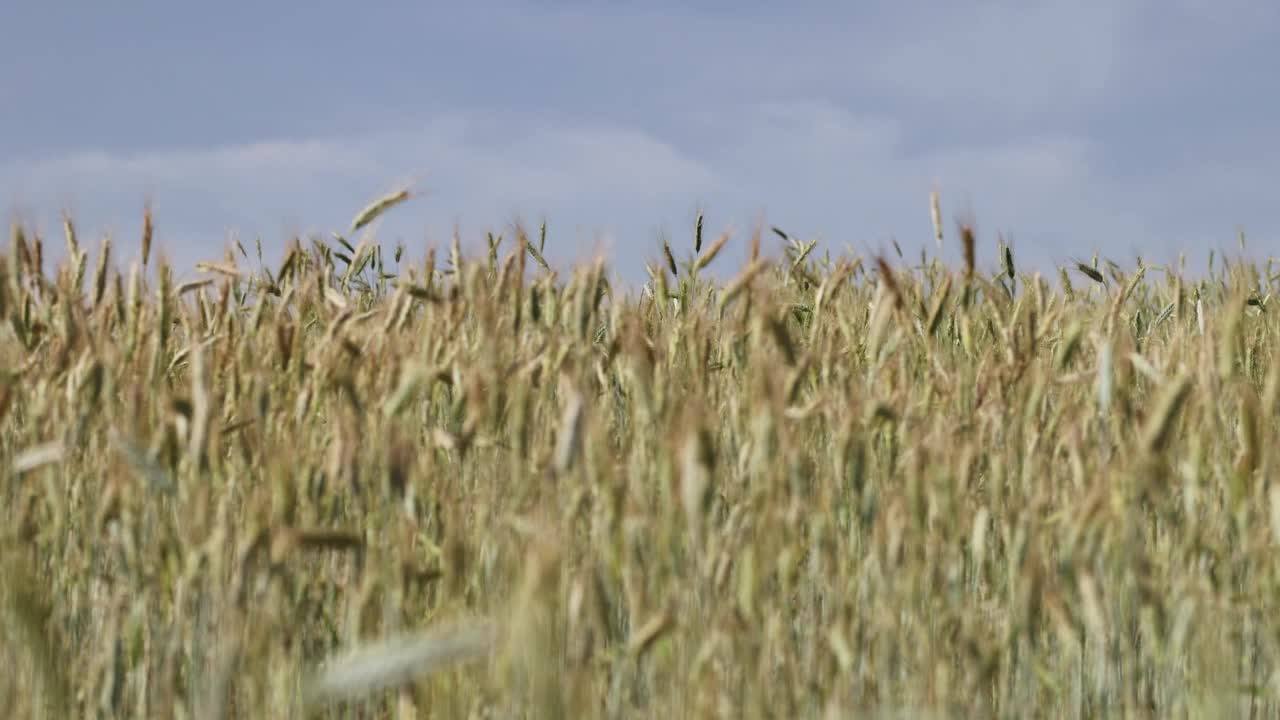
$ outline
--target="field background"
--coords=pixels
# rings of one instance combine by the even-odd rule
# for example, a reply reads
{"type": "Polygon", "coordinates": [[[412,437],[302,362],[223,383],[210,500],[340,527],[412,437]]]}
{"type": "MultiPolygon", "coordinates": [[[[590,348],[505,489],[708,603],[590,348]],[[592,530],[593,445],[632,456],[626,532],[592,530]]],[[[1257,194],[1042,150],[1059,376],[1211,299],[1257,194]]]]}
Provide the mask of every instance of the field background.
{"type": "Polygon", "coordinates": [[[152,248],[149,216],[141,248],[86,242],[68,220],[62,239],[15,225],[0,268],[0,450],[3,467],[0,700],[18,717],[203,717],[1274,717],[1280,710],[1277,544],[1280,540],[1280,488],[1274,484],[1280,329],[1272,299],[1280,277],[1272,263],[1211,260],[1207,274],[1088,258],[1045,276],[1019,268],[1012,250],[962,230],[938,235],[967,260],[950,268],[928,257],[839,257],[781,231],[729,237],[698,229],[656,253],[645,289],[625,293],[602,262],[553,272],[538,228],[491,239],[488,252],[465,258],[457,245],[427,254],[377,244],[365,227],[398,196],[362,212],[347,237],[299,242],[269,268],[253,246],[198,266],[202,279],[181,284],[152,248]],[[729,242],[748,248],[743,268],[715,265],[729,242]],[[66,246],[65,264],[49,263],[54,243],[66,246]]]}

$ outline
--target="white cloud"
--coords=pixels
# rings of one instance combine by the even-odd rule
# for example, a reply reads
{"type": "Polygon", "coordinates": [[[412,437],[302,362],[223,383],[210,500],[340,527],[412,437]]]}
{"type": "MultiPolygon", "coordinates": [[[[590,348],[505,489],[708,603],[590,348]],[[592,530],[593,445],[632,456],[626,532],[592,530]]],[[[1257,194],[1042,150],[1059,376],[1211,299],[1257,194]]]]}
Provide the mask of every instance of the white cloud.
{"type": "MultiPolygon", "coordinates": [[[[801,2],[782,11],[762,3],[618,4],[506,1],[444,15],[437,10],[403,8],[385,43],[298,81],[339,98],[357,77],[372,131],[185,150],[74,153],[0,166],[0,199],[37,211],[49,223],[68,204],[87,225],[133,234],[144,199],[153,198],[165,238],[186,257],[219,253],[228,226],[276,240],[288,232],[342,228],[362,203],[401,182],[413,181],[428,194],[388,215],[380,232],[415,243],[446,240],[456,220],[467,238],[517,217],[551,220],[554,252],[564,259],[589,250],[599,231],[617,236],[620,264],[651,255],[657,226],[666,226],[677,243],[697,206],[706,206],[711,226],[748,228],[760,214],[792,231],[863,249],[881,249],[892,235],[908,246],[932,244],[926,194],[939,186],[949,216],[972,208],[988,242],[998,229],[1012,234],[1026,263],[1104,250],[1122,260],[1141,250],[1148,258],[1183,248],[1200,253],[1207,239],[1229,248],[1236,225],[1249,227],[1255,248],[1280,247],[1280,225],[1272,216],[1268,191],[1280,177],[1280,149],[1265,122],[1266,63],[1280,19],[1276,5],[1242,0],[1032,2],[902,3],[872,7],[801,2]],[[376,67],[423,32],[422,52],[384,82],[376,67]],[[466,68],[466,83],[441,76],[442,58],[466,68]],[[484,31],[485,47],[456,38],[484,31]]],[[[269,120],[285,101],[261,94],[244,99],[269,120]]],[[[327,59],[309,56],[299,73],[327,59]]]]}
{"type": "MultiPolygon", "coordinates": [[[[1021,263],[1043,267],[1100,251],[1123,263],[1140,254],[1148,261],[1168,261],[1181,250],[1194,257],[1205,255],[1209,246],[1231,249],[1237,224],[1250,228],[1255,253],[1276,246],[1280,225],[1270,214],[1265,194],[1280,159],[1260,149],[1246,164],[1189,156],[1159,175],[1137,171],[1117,178],[1105,144],[1085,134],[1027,133],[1006,138],[931,143],[884,116],[860,114],[815,102],[736,107],[717,122],[733,124],[702,157],[734,185],[717,198],[717,211],[732,211],[743,226],[760,207],[768,210],[768,219],[795,233],[822,237],[838,250],[849,244],[859,251],[881,251],[895,237],[907,249],[933,246],[926,196],[935,187],[941,190],[949,234],[954,237],[953,218],[975,213],[985,254],[993,248],[997,231],[1014,240],[1021,263]]],[[[713,114],[704,111],[699,122],[714,126],[713,114]]]]}
{"type": "Polygon", "coordinates": [[[148,182],[188,184],[194,182],[233,180],[240,182],[253,182],[261,177],[287,175],[300,178],[316,173],[367,172],[376,169],[365,155],[342,144],[330,141],[275,141],[206,149],[174,150],[128,154],[115,154],[99,151],[76,153],[37,162],[16,163],[1,170],[4,175],[38,187],[59,183],[71,178],[97,183],[122,178],[148,182]]]}
{"type": "MultiPolygon", "coordinates": [[[[642,130],[541,118],[517,134],[500,120],[462,114],[448,115],[418,131],[134,154],[77,153],[40,162],[0,165],[0,193],[37,209],[47,231],[62,206],[70,204],[82,228],[136,237],[143,201],[155,203],[161,238],[181,265],[222,253],[232,228],[279,249],[286,234],[342,230],[365,201],[403,182],[414,181],[426,196],[386,216],[378,232],[385,241],[445,242],[457,221],[470,241],[519,217],[531,223],[550,218],[553,256],[568,261],[615,237],[614,258],[624,275],[639,276],[639,261],[651,257],[659,225],[678,235],[698,204],[705,204],[713,230],[729,225],[745,232],[763,211],[767,219],[799,234],[822,237],[835,249],[882,250],[893,236],[909,249],[932,245],[926,194],[938,186],[949,218],[973,210],[988,244],[999,230],[1013,236],[1022,263],[1042,264],[1101,249],[1122,261],[1141,251],[1147,258],[1170,259],[1178,248],[1198,253],[1208,237],[1227,248],[1236,224],[1243,222],[1264,245],[1280,228],[1268,213],[1267,181],[1273,174],[1275,156],[1261,153],[1252,165],[1205,162],[1156,177],[1110,178],[1102,145],[1086,136],[1067,134],[1030,135],[994,141],[929,145],[888,116],[855,113],[822,100],[788,102],[769,101],[690,113],[696,139],[682,145],[642,130]]],[[[746,244],[733,244],[726,262],[736,262],[746,244]]]]}
{"type": "MultiPolygon", "coordinates": [[[[544,215],[559,223],[584,223],[585,232],[606,231],[619,224],[618,210],[657,215],[674,199],[714,189],[719,182],[714,172],[662,141],[637,129],[587,125],[526,127],[522,136],[495,142],[488,135],[505,132],[485,120],[455,114],[414,132],[397,132],[349,138],[267,142],[207,149],[125,154],[90,152],[0,166],[0,196],[14,198],[18,208],[30,210],[48,229],[62,207],[70,207],[81,226],[128,236],[138,232],[142,204],[152,201],[163,236],[179,263],[222,253],[226,232],[237,229],[246,235],[260,234],[277,247],[283,233],[341,231],[364,202],[402,182],[425,190],[425,198],[385,216],[384,231],[416,242],[426,232],[437,241],[446,238],[454,221],[465,222],[473,233],[486,226],[499,226],[520,212],[531,222],[544,215]]],[[[557,256],[572,257],[568,248],[557,248],[557,256]]]]}

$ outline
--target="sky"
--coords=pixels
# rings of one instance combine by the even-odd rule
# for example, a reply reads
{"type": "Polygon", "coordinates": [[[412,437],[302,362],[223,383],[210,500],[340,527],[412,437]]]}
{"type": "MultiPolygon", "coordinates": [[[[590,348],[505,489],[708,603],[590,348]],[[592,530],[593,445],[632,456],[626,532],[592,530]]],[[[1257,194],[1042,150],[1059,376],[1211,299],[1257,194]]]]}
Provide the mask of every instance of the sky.
{"type": "Polygon", "coordinates": [[[294,235],[344,231],[367,201],[409,184],[416,196],[378,221],[376,239],[420,259],[430,244],[445,248],[456,228],[466,248],[481,252],[484,233],[548,220],[548,256],[562,264],[606,253],[621,276],[638,279],[668,237],[679,255],[691,251],[693,218],[702,209],[708,234],[734,232],[722,264],[741,262],[752,227],[774,225],[832,252],[887,253],[895,240],[910,254],[934,247],[928,193],[940,192],[948,258],[956,259],[956,220],[976,218],[980,259],[994,266],[997,233],[1011,242],[1020,265],[1050,268],[1099,253],[1124,265],[1207,255],[1210,248],[1238,255],[1241,229],[1253,256],[1280,255],[1280,138],[1273,68],[1280,67],[1280,4],[1264,0],[1124,0],[947,2],[569,1],[179,3],[139,0],[127,3],[5,3],[0,10],[0,211],[59,235],[61,211],[70,210],[82,235],[110,235],[124,257],[135,257],[144,205],[154,207],[158,245],[180,266],[222,257],[230,237],[259,238],[274,257],[294,235]]]}

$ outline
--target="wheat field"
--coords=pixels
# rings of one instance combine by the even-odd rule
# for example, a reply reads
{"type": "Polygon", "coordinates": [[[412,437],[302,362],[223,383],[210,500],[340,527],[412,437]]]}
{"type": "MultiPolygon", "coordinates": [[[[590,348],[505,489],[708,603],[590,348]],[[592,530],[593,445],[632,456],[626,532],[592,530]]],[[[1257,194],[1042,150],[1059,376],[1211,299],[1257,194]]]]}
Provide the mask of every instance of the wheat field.
{"type": "Polygon", "coordinates": [[[1082,259],[1045,276],[1018,267],[1012,250],[962,229],[936,235],[964,259],[953,268],[935,258],[837,256],[779,230],[704,237],[702,217],[683,240],[656,251],[644,287],[626,291],[602,261],[557,271],[546,260],[547,228],[509,231],[473,253],[383,247],[372,230],[407,195],[400,192],[368,205],[345,234],[292,241],[279,264],[238,244],[184,284],[154,248],[150,213],[140,244],[80,239],[70,217],[54,238],[17,224],[0,263],[0,455],[4,475],[0,557],[0,699],[15,717],[553,718],[558,717],[1274,717],[1280,714],[1280,567],[1280,485],[1275,484],[1280,325],[1272,306],[1280,264],[1217,258],[1197,277],[1183,268],[1082,259]],[[724,249],[735,245],[748,260],[729,268],[724,249]],[[51,268],[52,245],[66,243],[64,262],[51,268]]]}

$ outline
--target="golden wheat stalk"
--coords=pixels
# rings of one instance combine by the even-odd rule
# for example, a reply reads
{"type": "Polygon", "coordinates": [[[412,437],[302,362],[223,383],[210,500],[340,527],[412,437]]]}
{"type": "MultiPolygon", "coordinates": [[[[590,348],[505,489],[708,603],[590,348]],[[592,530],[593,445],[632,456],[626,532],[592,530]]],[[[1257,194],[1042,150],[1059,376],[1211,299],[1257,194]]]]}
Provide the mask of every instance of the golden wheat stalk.
{"type": "Polygon", "coordinates": [[[723,233],[697,258],[692,271],[697,272],[711,263],[725,246],[729,239],[729,233],[723,233]]]}
{"type": "Polygon", "coordinates": [[[354,232],[363,228],[385,212],[409,199],[411,194],[409,189],[401,189],[379,198],[368,205],[357,214],[352,223],[350,232],[354,232]]]}
{"type": "Polygon", "coordinates": [[[323,668],[304,681],[302,694],[305,706],[311,708],[368,695],[389,688],[403,686],[417,679],[452,666],[481,659],[490,652],[494,638],[494,629],[489,623],[478,622],[393,636],[379,642],[362,646],[346,654],[326,661],[323,668]]]}
{"type": "Polygon", "coordinates": [[[743,291],[747,289],[756,278],[769,267],[769,261],[757,259],[752,261],[736,276],[726,285],[721,293],[718,303],[721,311],[734,301],[743,291]]]}
{"type": "Polygon", "coordinates": [[[13,472],[20,475],[48,465],[59,463],[64,459],[66,452],[64,444],[60,441],[52,441],[28,448],[20,452],[13,458],[11,465],[13,472]]]}
{"type": "Polygon", "coordinates": [[[931,221],[933,226],[937,249],[941,252],[943,241],[943,229],[939,195],[938,191],[934,190],[930,194],[931,221]]]}
{"type": "Polygon", "coordinates": [[[1166,446],[1170,438],[1176,417],[1189,396],[1192,388],[1192,381],[1190,376],[1183,374],[1175,378],[1164,391],[1152,411],[1142,433],[1142,445],[1149,452],[1158,452],[1166,446]]]}
{"type": "Polygon", "coordinates": [[[148,265],[154,236],[154,226],[152,210],[149,204],[144,208],[143,229],[141,242],[142,256],[142,264],[145,268],[148,265]]]}

